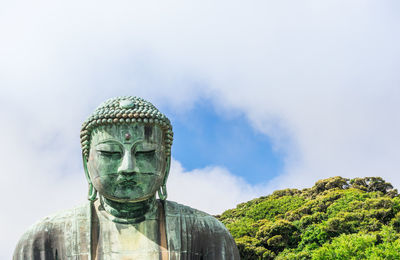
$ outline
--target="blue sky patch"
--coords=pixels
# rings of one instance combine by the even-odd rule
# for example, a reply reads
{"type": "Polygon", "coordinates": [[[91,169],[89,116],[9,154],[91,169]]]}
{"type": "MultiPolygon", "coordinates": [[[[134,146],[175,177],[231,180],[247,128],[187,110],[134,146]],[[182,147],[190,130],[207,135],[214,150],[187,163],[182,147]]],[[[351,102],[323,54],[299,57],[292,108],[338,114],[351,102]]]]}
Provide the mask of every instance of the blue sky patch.
{"type": "Polygon", "coordinates": [[[207,101],[202,101],[186,112],[181,114],[167,113],[172,122],[174,133],[174,143],[172,149],[172,156],[183,164],[183,167],[187,170],[191,170],[208,166],[222,166],[228,169],[232,173],[236,175],[241,176],[248,182],[252,184],[263,183],[276,176],[283,170],[283,155],[273,150],[271,141],[268,137],[254,130],[244,116],[239,114],[233,116],[227,117],[216,112],[211,102],[207,101]]]}

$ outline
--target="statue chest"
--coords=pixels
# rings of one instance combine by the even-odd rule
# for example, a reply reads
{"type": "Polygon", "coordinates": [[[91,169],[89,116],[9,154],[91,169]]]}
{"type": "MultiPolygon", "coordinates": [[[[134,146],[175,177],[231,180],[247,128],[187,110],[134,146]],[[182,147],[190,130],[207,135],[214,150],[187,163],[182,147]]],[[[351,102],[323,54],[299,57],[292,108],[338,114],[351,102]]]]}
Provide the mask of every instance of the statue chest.
{"type": "Polygon", "coordinates": [[[116,223],[99,214],[98,217],[98,221],[96,229],[98,239],[96,244],[95,253],[97,259],[160,259],[160,254],[161,250],[160,243],[160,239],[159,222],[158,218],[154,217],[135,224],[127,223],[116,223]]]}

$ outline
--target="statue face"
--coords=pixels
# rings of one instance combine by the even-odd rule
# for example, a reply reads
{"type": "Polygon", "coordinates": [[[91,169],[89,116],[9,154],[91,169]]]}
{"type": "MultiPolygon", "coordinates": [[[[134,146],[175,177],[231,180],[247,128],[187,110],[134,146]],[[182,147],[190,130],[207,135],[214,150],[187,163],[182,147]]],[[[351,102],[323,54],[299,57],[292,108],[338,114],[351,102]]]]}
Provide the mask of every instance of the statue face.
{"type": "Polygon", "coordinates": [[[156,125],[152,126],[136,123],[137,124],[104,126],[94,130],[91,137],[89,157],[87,166],[92,183],[98,192],[103,196],[110,200],[122,202],[135,202],[147,199],[154,195],[161,185],[165,174],[167,161],[166,157],[162,129],[156,125]]]}

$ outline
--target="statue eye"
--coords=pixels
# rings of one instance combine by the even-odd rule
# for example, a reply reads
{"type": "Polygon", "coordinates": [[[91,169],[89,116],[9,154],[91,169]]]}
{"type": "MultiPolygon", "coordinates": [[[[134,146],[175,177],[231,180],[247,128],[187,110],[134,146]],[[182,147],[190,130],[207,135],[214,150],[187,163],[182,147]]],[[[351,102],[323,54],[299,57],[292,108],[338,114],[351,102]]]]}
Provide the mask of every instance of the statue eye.
{"type": "Polygon", "coordinates": [[[155,154],[155,150],[153,149],[154,150],[142,151],[136,151],[135,155],[138,156],[153,156],[155,154]]]}
{"type": "Polygon", "coordinates": [[[102,156],[112,158],[120,158],[121,156],[121,152],[116,151],[112,151],[98,150],[99,154],[102,156]]]}

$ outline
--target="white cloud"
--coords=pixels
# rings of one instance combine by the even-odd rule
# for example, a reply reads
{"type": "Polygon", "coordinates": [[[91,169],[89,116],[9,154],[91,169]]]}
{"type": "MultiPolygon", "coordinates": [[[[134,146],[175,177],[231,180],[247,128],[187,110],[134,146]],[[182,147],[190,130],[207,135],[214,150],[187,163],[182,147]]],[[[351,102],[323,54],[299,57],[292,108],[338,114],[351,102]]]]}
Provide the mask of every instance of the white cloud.
{"type": "Polygon", "coordinates": [[[237,204],[260,196],[267,193],[272,190],[267,187],[260,184],[255,186],[250,185],[243,179],[232,174],[226,169],[217,166],[198,169],[191,171],[186,171],[178,161],[172,159],[171,172],[168,181],[168,199],[187,205],[194,208],[202,210],[210,214],[219,214],[227,209],[236,207],[237,204]]]}
{"type": "MultiPolygon", "coordinates": [[[[310,185],[320,178],[336,175],[351,176],[381,176],[400,188],[400,116],[400,76],[398,72],[400,56],[399,7],[397,1],[246,1],[193,2],[187,1],[124,1],[116,3],[101,1],[71,1],[65,2],[41,1],[10,2],[2,4],[0,11],[0,114],[3,122],[0,133],[3,138],[2,161],[0,178],[5,187],[0,190],[1,198],[9,198],[1,222],[14,224],[4,228],[8,237],[20,235],[13,226],[25,226],[32,222],[20,208],[29,206],[29,215],[34,219],[55,209],[53,201],[64,208],[82,196],[85,184],[81,182],[78,134],[80,124],[95,106],[108,97],[128,94],[142,96],[163,107],[168,106],[183,110],[200,98],[208,98],[217,104],[218,109],[227,114],[238,110],[246,114],[256,129],[271,136],[276,147],[286,155],[285,173],[268,183],[269,188],[310,185]],[[70,195],[60,190],[74,190],[73,186],[80,190],[70,195]]],[[[208,179],[218,181],[234,188],[231,197],[225,197],[228,207],[236,201],[259,191],[219,167],[206,168],[186,173],[175,163],[176,174],[171,174],[170,197],[194,206],[206,209],[203,197],[187,203],[171,190],[173,185],[197,182],[212,192],[208,179]]],[[[13,247],[8,240],[2,239],[1,259],[13,247]]]]}
{"type": "Polygon", "coordinates": [[[60,146],[60,151],[55,152],[38,149],[30,143],[29,134],[29,129],[19,125],[18,119],[9,118],[3,110],[0,114],[7,124],[7,126],[1,128],[2,142],[2,149],[0,149],[1,167],[0,182],[2,186],[0,190],[0,195],[2,198],[2,212],[0,215],[0,229],[2,234],[0,237],[0,259],[10,259],[14,248],[19,238],[28,227],[40,219],[59,210],[69,208],[83,201],[86,193],[86,186],[83,173],[79,174],[76,170],[73,161],[69,166],[66,158],[61,158],[65,155],[60,146]]]}

